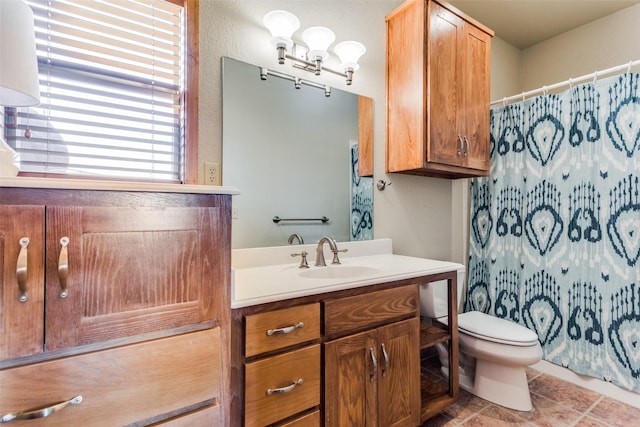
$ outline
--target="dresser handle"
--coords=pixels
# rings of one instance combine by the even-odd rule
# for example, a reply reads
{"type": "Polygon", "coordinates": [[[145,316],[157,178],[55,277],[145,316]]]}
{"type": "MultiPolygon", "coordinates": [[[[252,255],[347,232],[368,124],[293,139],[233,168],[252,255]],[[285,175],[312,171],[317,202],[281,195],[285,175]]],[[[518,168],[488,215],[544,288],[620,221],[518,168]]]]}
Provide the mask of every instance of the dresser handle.
{"type": "Polygon", "coordinates": [[[28,266],[27,262],[28,258],[27,248],[30,242],[29,237],[22,237],[19,241],[21,248],[18,257],[16,269],[16,278],[20,294],[19,300],[22,304],[28,300],[27,283],[28,269],[27,271],[28,266]]]}
{"type": "Polygon", "coordinates": [[[389,363],[389,359],[388,355],[386,351],[385,344],[383,344],[385,343],[381,344],[381,348],[384,360],[384,363],[382,367],[382,377],[385,378],[389,363]]]}
{"type": "Polygon", "coordinates": [[[463,140],[461,135],[459,133],[458,138],[458,144],[457,155],[460,156],[462,155],[463,145],[464,145],[463,140]]]}
{"type": "Polygon", "coordinates": [[[78,405],[83,401],[83,397],[80,394],[66,401],[56,403],[50,406],[35,409],[22,412],[5,414],[0,419],[0,423],[7,423],[14,420],[27,420],[47,417],[52,414],[65,408],[70,405],[78,405]]]}
{"type": "Polygon", "coordinates": [[[470,147],[470,143],[465,134],[464,139],[465,144],[464,153],[464,157],[467,157],[469,152],[470,147]]]}
{"type": "Polygon", "coordinates": [[[68,296],[68,292],[67,285],[69,272],[68,259],[68,250],[69,238],[65,236],[60,239],[61,250],[60,251],[58,266],[58,275],[61,289],[60,298],[65,298],[68,296]]]}
{"type": "Polygon", "coordinates": [[[372,363],[370,370],[370,382],[374,382],[376,378],[377,368],[377,360],[374,353],[374,348],[372,347],[371,346],[369,350],[372,363]]]}
{"type": "Polygon", "coordinates": [[[304,326],[304,322],[300,322],[296,324],[288,327],[287,327],[275,329],[270,329],[266,331],[266,335],[269,336],[281,334],[287,334],[292,332],[304,326]]]}
{"type": "Polygon", "coordinates": [[[285,387],[272,389],[267,389],[266,391],[266,395],[269,396],[273,394],[278,394],[287,393],[292,391],[299,386],[303,384],[304,380],[301,378],[294,382],[290,385],[285,387]]]}

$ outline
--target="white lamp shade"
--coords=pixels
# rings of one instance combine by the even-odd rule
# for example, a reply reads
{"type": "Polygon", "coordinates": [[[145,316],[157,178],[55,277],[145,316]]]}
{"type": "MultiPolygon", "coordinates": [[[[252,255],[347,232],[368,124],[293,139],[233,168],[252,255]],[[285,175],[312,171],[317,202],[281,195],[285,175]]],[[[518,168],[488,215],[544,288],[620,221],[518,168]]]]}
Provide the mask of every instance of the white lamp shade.
{"type": "Polygon", "coordinates": [[[358,62],[361,56],[366,52],[366,48],[363,44],[356,41],[345,41],[340,43],[339,43],[334,47],[334,51],[340,59],[342,67],[346,69],[349,68],[356,72],[359,68],[358,62]]]}
{"type": "Polygon", "coordinates": [[[22,0],[0,0],[0,105],[7,106],[31,106],[40,104],[40,91],[39,87],[33,12],[29,6],[22,0]]]}
{"type": "Polygon", "coordinates": [[[309,49],[308,55],[309,59],[314,59],[317,57],[321,57],[324,62],[328,57],[328,48],[335,39],[335,34],[329,29],[325,27],[321,27],[311,27],[306,29],[301,36],[304,42],[309,49]]]}
{"type": "Polygon", "coordinates": [[[276,47],[279,44],[285,44],[287,48],[291,47],[293,43],[291,39],[294,32],[300,27],[300,23],[297,17],[293,14],[289,12],[281,10],[275,10],[267,13],[263,18],[263,23],[271,33],[272,37],[272,42],[276,47]]]}

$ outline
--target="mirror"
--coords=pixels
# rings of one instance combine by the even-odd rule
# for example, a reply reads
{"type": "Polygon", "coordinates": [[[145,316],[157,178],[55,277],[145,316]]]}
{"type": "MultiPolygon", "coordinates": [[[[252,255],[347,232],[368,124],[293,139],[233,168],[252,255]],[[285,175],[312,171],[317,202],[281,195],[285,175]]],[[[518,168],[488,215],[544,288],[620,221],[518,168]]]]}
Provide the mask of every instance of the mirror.
{"type": "Polygon", "coordinates": [[[325,89],[304,84],[297,90],[293,81],[270,74],[262,81],[260,67],[229,58],[222,58],[223,100],[222,185],[237,187],[242,194],[233,197],[232,244],[233,249],[287,245],[290,236],[297,232],[307,244],[317,242],[323,236],[330,236],[340,241],[373,239],[373,177],[358,174],[358,163],[371,163],[371,131],[373,123],[372,100],[332,87],[330,97],[325,97],[325,89]],[[274,217],[282,219],[276,224],[274,217]],[[359,150],[363,156],[358,160],[359,150]]]}

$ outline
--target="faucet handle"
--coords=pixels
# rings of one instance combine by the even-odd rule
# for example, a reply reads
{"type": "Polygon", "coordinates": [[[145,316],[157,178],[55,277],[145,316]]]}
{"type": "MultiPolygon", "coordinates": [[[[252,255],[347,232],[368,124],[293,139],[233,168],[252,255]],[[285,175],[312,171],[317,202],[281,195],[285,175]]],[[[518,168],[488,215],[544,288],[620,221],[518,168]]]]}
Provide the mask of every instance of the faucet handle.
{"type": "Polygon", "coordinates": [[[336,248],[333,252],[333,257],[332,264],[341,264],[341,263],[338,257],[338,253],[340,252],[345,253],[343,252],[348,252],[348,249],[338,249],[336,248]]]}
{"type": "Polygon", "coordinates": [[[309,268],[308,261],[307,263],[307,258],[308,252],[307,252],[303,250],[301,253],[291,253],[291,255],[292,257],[301,256],[301,262],[299,266],[299,268],[309,268]]]}

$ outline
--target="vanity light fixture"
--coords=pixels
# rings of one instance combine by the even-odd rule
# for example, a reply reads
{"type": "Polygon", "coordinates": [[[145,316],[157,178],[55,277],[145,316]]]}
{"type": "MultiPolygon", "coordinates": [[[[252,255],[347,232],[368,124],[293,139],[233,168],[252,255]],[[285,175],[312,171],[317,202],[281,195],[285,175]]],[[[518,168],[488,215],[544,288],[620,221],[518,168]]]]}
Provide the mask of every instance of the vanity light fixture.
{"type": "Polygon", "coordinates": [[[341,61],[342,72],[334,70],[323,65],[329,57],[328,48],[335,40],[335,34],[328,28],[319,26],[307,28],[301,35],[303,41],[306,45],[307,50],[306,55],[295,55],[295,52],[301,52],[300,46],[293,42],[292,35],[300,26],[300,22],[296,16],[289,12],[280,10],[275,10],[266,14],[263,19],[263,23],[272,34],[271,44],[278,50],[278,64],[284,64],[286,59],[290,59],[295,67],[320,75],[322,70],[345,77],[347,86],[352,84],[353,73],[359,69],[358,61],[366,51],[365,45],[355,41],[346,41],[339,43],[335,46],[334,51],[341,61]],[[288,49],[292,51],[294,55],[287,54],[288,49]]]}

